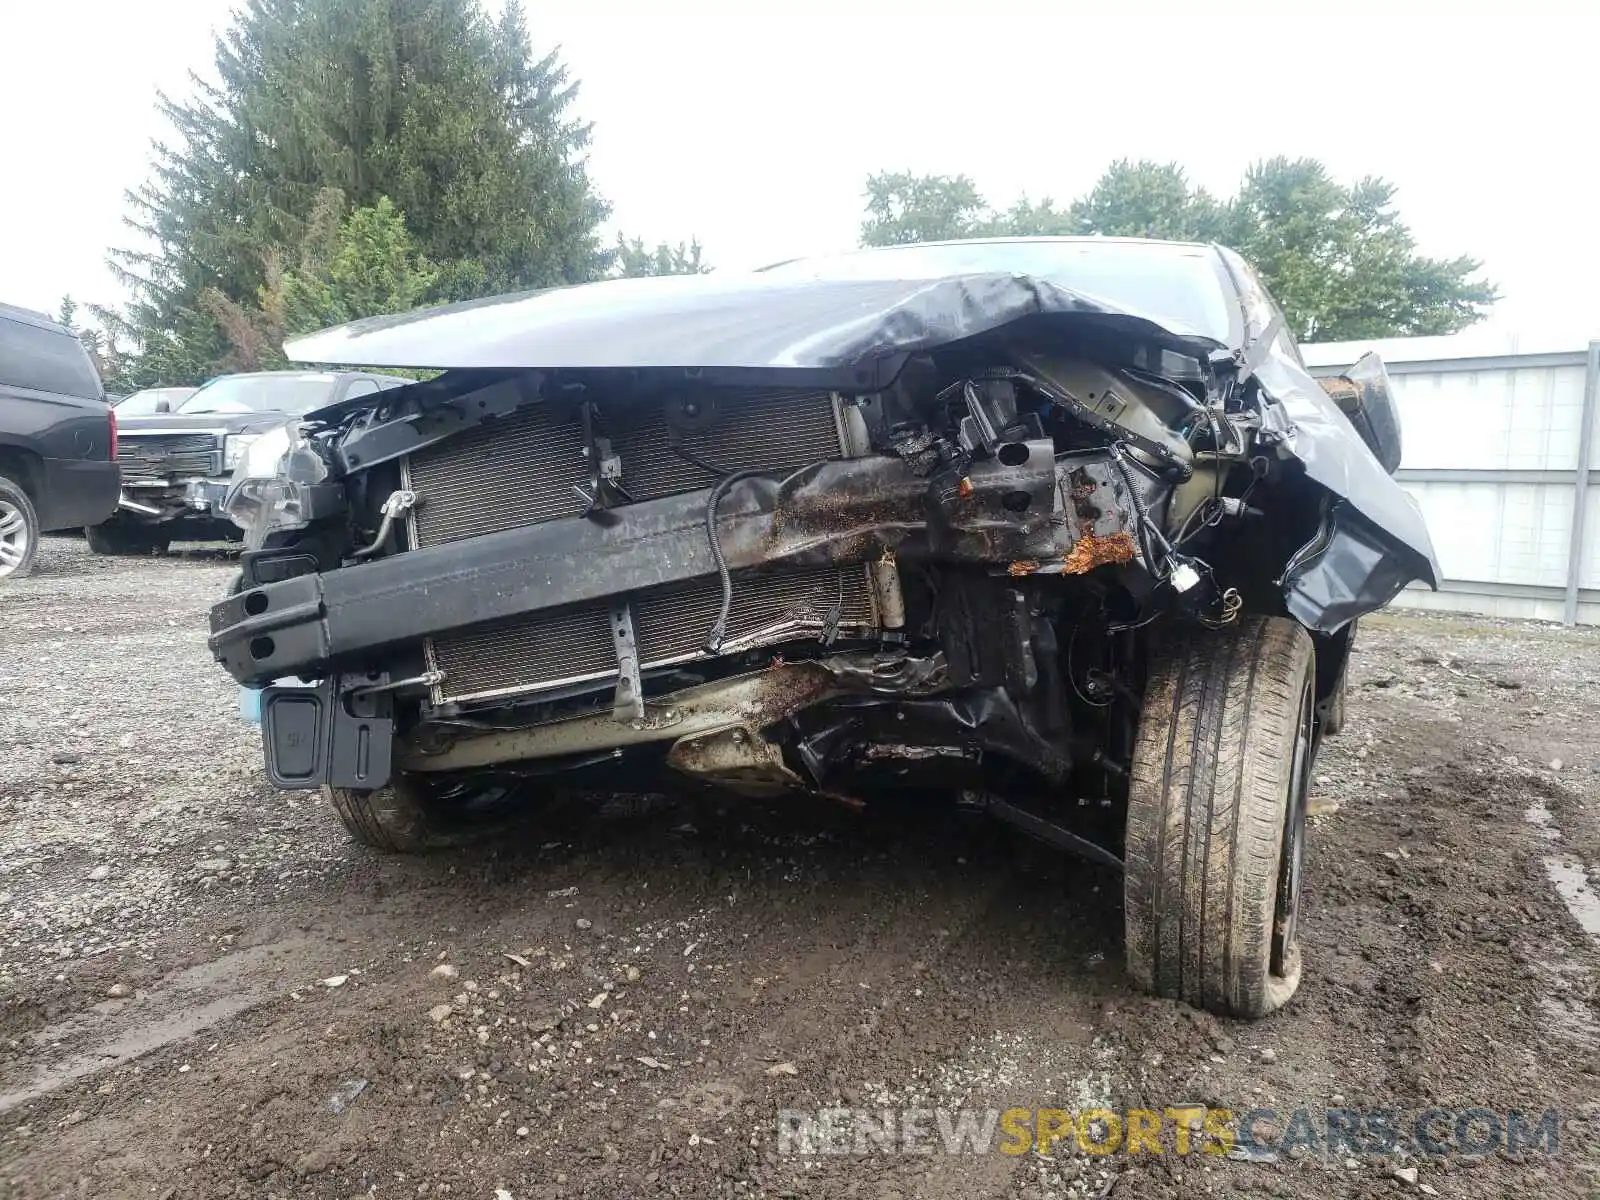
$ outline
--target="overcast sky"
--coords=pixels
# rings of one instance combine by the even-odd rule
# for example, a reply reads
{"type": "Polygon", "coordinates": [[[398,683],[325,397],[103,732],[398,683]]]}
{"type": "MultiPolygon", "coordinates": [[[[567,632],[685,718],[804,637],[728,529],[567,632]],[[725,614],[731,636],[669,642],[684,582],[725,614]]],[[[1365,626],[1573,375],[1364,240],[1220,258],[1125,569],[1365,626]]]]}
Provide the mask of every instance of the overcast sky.
{"type": "MultiPolygon", "coordinates": [[[[536,50],[558,45],[581,87],[579,109],[595,126],[590,174],[614,206],[614,226],[650,240],[700,237],[712,265],[735,268],[855,244],[866,174],[882,169],[971,174],[989,199],[1004,206],[1019,195],[1072,200],[1117,156],[1178,161],[1198,184],[1228,195],[1250,160],[1279,153],[1321,157],[1340,178],[1377,173],[1399,184],[1399,208],[1429,254],[1475,254],[1505,295],[1492,321],[1499,329],[1580,339],[1600,335],[1600,252],[1593,142],[1600,8],[1590,0],[1277,2],[1093,3],[1083,0],[852,1],[804,0],[527,0],[536,50]]],[[[150,140],[165,133],[153,106],[157,88],[183,94],[190,67],[210,72],[212,34],[228,22],[229,0],[84,0],[52,4],[0,1],[0,300],[53,311],[64,292],[82,301],[119,301],[122,294],[103,264],[106,247],[122,241],[123,190],[146,175],[150,140]]]]}

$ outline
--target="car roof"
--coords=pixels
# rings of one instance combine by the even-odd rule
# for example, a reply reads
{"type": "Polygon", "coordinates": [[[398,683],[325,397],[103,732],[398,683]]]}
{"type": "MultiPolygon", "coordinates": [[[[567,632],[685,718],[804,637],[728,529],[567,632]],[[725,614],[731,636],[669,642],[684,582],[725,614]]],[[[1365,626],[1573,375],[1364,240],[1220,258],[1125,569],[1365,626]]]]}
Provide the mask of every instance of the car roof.
{"type": "Polygon", "coordinates": [[[8,304],[0,303],[0,319],[6,319],[74,337],[70,329],[44,313],[8,304]]]}
{"type": "Polygon", "coordinates": [[[206,381],[208,384],[225,379],[250,378],[312,378],[321,377],[331,379],[351,372],[337,371],[325,371],[312,368],[246,372],[228,372],[214,376],[206,381]]]}
{"type": "Polygon", "coordinates": [[[1205,248],[1207,243],[1169,239],[1092,235],[1031,235],[1023,236],[965,238],[860,248],[852,253],[870,253],[875,251],[927,247],[1008,243],[1127,244],[1133,244],[1205,248]]]}
{"type": "Polygon", "coordinates": [[[288,370],[278,371],[229,371],[225,374],[218,374],[205,381],[210,383],[212,379],[264,379],[287,378],[316,378],[320,375],[327,379],[332,379],[349,374],[378,374],[378,371],[362,371],[343,366],[337,370],[321,371],[313,366],[291,366],[288,370]]]}

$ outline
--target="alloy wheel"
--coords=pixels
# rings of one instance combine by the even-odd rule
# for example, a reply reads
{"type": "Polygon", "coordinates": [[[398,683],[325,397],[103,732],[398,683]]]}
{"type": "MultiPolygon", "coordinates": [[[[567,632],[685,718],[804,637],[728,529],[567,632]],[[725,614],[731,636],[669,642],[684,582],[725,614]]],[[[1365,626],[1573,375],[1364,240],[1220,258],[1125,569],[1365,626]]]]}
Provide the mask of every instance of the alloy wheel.
{"type": "Polygon", "coordinates": [[[0,578],[7,576],[17,569],[26,560],[30,547],[30,536],[27,522],[21,508],[0,498],[0,578]]]}

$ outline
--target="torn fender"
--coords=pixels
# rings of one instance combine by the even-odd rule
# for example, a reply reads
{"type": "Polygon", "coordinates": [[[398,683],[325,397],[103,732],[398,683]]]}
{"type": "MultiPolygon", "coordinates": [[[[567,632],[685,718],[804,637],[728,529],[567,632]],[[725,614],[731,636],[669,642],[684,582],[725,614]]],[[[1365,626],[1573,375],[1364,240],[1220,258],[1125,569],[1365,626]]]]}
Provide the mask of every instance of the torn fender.
{"type": "Polygon", "coordinates": [[[1412,579],[1437,589],[1441,573],[1422,511],[1372,452],[1348,418],[1306,368],[1292,339],[1284,332],[1278,311],[1252,269],[1234,251],[1218,249],[1237,285],[1245,323],[1245,346],[1260,346],[1254,374],[1268,402],[1260,410],[1263,432],[1276,437],[1281,453],[1302,465],[1307,476],[1337,502],[1317,563],[1292,561],[1285,576],[1285,601],[1291,613],[1310,628],[1327,633],[1388,602],[1412,579]]]}
{"type": "Polygon", "coordinates": [[[1345,504],[1333,506],[1317,539],[1293,560],[1283,579],[1285,602],[1290,614],[1309,628],[1324,633],[1335,633],[1357,617],[1387,605],[1415,576],[1413,569],[1395,550],[1392,543],[1345,504]]]}

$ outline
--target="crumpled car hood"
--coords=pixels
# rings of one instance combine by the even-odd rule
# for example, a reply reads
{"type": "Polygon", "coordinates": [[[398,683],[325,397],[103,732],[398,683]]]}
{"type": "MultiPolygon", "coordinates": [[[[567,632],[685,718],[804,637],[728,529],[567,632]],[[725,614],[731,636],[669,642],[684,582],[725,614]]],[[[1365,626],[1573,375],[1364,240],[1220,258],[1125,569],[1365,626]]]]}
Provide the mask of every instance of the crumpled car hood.
{"type": "MultiPolygon", "coordinates": [[[[529,292],[356,321],[292,341],[285,346],[290,359],[310,363],[442,369],[617,369],[678,368],[765,375],[775,386],[791,371],[853,371],[865,387],[884,362],[985,334],[1031,317],[1052,316],[1102,322],[1202,356],[1222,345],[1201,332],[1061,286],[1043,277],[1001,272],[886,279],[818,279],[753,272],[621,280],[529,292]]],[[[1414,578],[1437,588],[1440,571],[1422,514],[1283,340],[1269,336],[1256,375],[1272,404],[1262,422],[1282,435],[1284,450],[1338,501],[1328,546],[1285,577],[1285,600],[1291,612],[1309,627],[1331,633],[1365,611],[1383,606],[1414,578]]],[[[1234,349],[1266,332],[1265,312],[1258,306],[1240,317],[1234,349]]]]}
{"type": "Polygon", "coordinates": [[[620,280],[516,294],[357,321],[288,342],[285,350],[293,361],[419,368],[613,368],[692,367],[748,369],[833,369],[880,357],[928,350],[1038,314],[1104,314],[1144,321],[1154,333],[1182,343],[1218,344],[1189,329],[1164,327],[1145,314],[1120,308],[1043,279],[1008,273],[970,274],[924,279],[809,280],[753,272],[620,280]]]}

